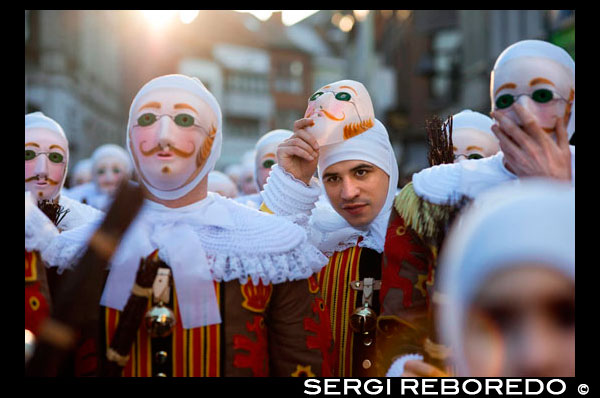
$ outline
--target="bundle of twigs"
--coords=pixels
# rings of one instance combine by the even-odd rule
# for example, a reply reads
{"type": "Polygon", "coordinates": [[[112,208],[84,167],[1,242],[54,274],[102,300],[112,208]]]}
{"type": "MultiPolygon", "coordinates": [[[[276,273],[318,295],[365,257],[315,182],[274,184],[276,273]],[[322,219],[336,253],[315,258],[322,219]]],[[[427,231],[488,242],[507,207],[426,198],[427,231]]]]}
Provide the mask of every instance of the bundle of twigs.
{"type": "Polygon", "coordinates": [[[38,207],[57,227],[59,224],[70,210],[71,209],[66,209],[59,205],[59,204],[49,200],[43,200],[38,202],[38,207]]]}
{"type": "Polygon", "coordinates": [[[430,166],[449,163],[454,163],[454,158],[452,136],[452,131],[453,119],[450,115],[445,123],[436,115],[431,118],[425,121],[429,147],[428,150],[428,159],[430,166]]]}

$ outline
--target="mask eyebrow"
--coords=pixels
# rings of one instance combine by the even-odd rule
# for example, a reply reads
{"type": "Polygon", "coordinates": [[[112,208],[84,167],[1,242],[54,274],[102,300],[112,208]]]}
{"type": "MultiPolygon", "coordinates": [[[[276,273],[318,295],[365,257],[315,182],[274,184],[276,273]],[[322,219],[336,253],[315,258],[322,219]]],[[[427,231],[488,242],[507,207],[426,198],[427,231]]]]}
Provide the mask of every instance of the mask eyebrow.
{"type": "Polygon", "coordinates": [[[506,89],[506,88],[510,89],[514,89],[517,87],[516,84],[512,83],[506,83],[502,85],[496,90],[495,95],[497,95],[499,91],[503,90],[501,89],[506,89]]]}
{"type": "Polygon", "coordinates": [[[185,103],[179,103],[174,105],[174,109],[187,109],[191,110],[197,114],[199,113],[192,107],[192,106],[185,103]]]}
{"type": "Polygon", "coordinates": [[[358,94],[352,87],[348,86],[340,86],[340,88],[347,88],[351,90],[356,94],[354,95],[358,95],[358,94]]]}
{"type": "Polygon", "coordinates": [[[265,159],[269,157],[270,158],[275,158],[276,156],[275,154],[271,152],[272,153],[268,153],[263,156],[262,159],[265,159]]]}
{"type": "Polygon", "coordinates": [[[66,152],[61,146],[54,144],[50,146],[49,149],[57,148],[63,150],[61,151],[66,152]]]}
{"type": "Polygon", "coordinates": [[[465,149],[470,150],[475,149],[483,151],[484,150],[480,147],[476,146],[469,146],[465,149]]]}
{"type": "Polygon", "coordinates": [[[160,109],[161,108],[161,104],[158,102],[151,102],[147,103],[138,109],[138,111],[141,111],[142,109],[149,108],[156,108],[160,109]]]}
{"type": "Polygon", "coordinates": [[[39,148],[40,146],[38,144],[33,142],[28,142],[30,143],[25,143],[25,146],[33,146],[39,148]]]}
{"type": "Polygon", "coordinates": [[[548,84],[554,86],[555,86],[555,84],[549,80],[541,77],[539,77],[531,80],[529,84],[531,86],[533,86],[537,84],[548,84]]]}

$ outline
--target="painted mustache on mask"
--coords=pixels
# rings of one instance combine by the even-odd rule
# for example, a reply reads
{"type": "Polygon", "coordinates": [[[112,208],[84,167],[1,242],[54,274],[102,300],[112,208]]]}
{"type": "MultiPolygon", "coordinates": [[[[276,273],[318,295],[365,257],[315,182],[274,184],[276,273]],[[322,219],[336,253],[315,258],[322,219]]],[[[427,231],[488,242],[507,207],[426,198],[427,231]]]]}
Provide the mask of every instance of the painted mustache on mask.
{"type": "MultiPolygon", "coordinates": [[[[193,149],[188,153],[175,147],[171,145],[166,146],[177,155],[184,158],[188,158],[192,156],[195,152],[195,146],[192,142],[193,149]]],[[[151,156],[155,154],[164,150],[160,144],[153,148],[147,151],[142,150],[142,145],[146,142],[144,141],[140,143],[139,148],[140,152],[145,156],[151,156]]]]}
{"type": "Polygon", "coordinates": [[[328,118],[334,121],[341,121],[345,119],[345,113],[342,112],[342,117],[340,118],[335,117],[333,114],[323,109],[319,109],[314,111],[307,116],[305,116],[305,118],[309,118],[314,114],[320,112],[321,112],[328,118]]]}
{"type": "MultiPolygon", "coordinates": [[[[26,183],[35,180],[40,180],[40,176],[39,175],[35,175],[31,177],[26,179],[25,180],[26,183]]],[[[54,185],[58,185],[58,182],[48,177],[46,177],[43,179],[49,183],[49,184],[54,185]]]]}

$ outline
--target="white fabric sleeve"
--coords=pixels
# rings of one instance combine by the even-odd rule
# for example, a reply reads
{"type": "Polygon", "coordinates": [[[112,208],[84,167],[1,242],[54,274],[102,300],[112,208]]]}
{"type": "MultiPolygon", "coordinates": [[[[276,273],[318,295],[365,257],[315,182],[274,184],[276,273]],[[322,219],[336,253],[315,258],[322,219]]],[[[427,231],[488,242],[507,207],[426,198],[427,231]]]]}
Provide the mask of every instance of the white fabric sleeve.
{"type": "Polygon", "coordinates": [[[415,193],[420,197],[434,204],[447,204],[453,199],[457,199],[462,176],[462,168],[460,163],[448,164],[437,165],[423,170],[413,175],[412,180],[415,193]]]}
{"type": "Polygon", "coordinates": [[[386,377],[401,377],[404,372],[404,367],[407,361],[412,360],[423,360],[423,356],[419,354],[408,354],[402,356],[394,361],[387,372],[386,377]]]}
{"type": "Polygon", "coordinates": [[[309,216],[317,201],[321,192],[321,188],[318,184],[316,179],[312,179],[308,186],[303,182],[297,179],[276,164],[272,168],[261,195],[266,206],[275,214],[279,216],[289,216],[303,214],[309,216]]]}

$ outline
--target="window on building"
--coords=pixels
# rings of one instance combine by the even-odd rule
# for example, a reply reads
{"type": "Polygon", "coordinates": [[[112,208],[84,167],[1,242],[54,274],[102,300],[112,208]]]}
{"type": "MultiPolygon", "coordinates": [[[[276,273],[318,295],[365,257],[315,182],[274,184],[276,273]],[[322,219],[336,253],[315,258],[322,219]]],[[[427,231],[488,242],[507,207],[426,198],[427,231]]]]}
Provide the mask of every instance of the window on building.
{"type": "Polygon", "coordinates": [[[269,89],[268,84],[268,76],[264,75],[245,72],[233,71],[228,71],[226,78],[226,89],[229,91],[239,91],[251,93],[268,93],[269,89]]]}
{"type": "Polygon", "coordinates": [[[274,89],[277,92],[299,94],[303,93],[303,83],[302,79],[304,68],[303,62],[296,60],[294,61],[284,61],[280,62],[275,66],[274,89]]]}
{"type": "Polygon", "coordinates": [[[227,137],[241,136],[244,137],[258,137],[260,134],[260,121],[256,119],[240,117],[234,117],[230,116],[224,118],[223,123],[223,129],[226,133],[227,137]]]}
{"type": "Polygon", "coordinates": [[[275,129],[282,129],[293,130],[293,126],[295,121],[303,117],[303,113],[301,110],[289,109],[278,109],[275,113],[274,117],[275,121],[275,129]]]}
{"type": "Polygon", "coordinates": [[[461,37],[460,31],[452,30],[441,30],[436,33],[432,40],[433,68],[433,74],[431,82],[431,93],[434,98],[442,100],[454,101],[458,99],[458,89],[460,82],[461,37]]]}

